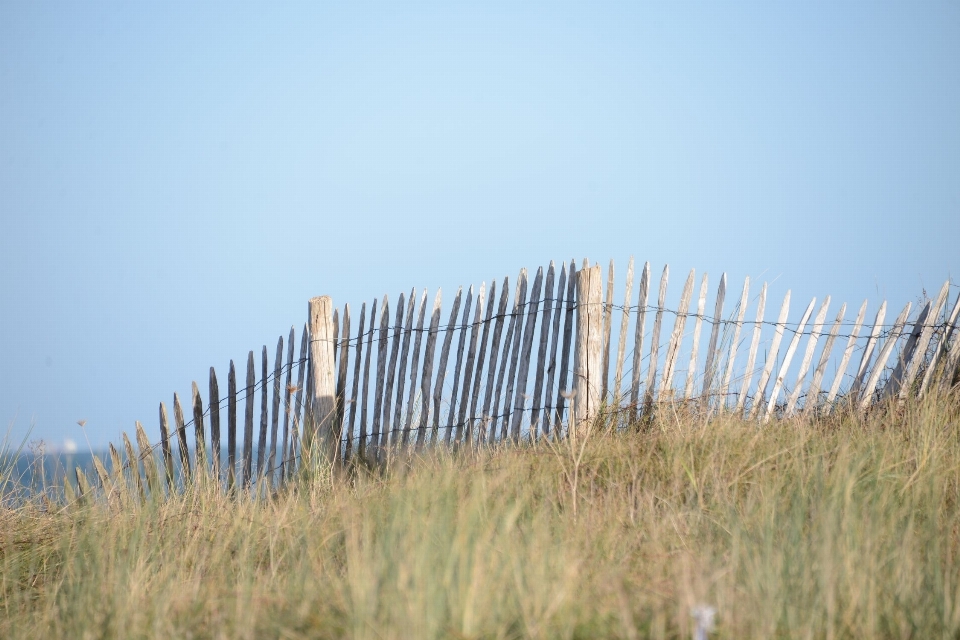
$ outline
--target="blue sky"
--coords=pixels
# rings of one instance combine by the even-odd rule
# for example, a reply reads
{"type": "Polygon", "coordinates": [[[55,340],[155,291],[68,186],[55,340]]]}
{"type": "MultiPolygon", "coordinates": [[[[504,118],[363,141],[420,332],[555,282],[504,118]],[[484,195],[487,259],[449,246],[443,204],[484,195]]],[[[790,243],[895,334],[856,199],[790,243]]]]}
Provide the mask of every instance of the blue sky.
{"type": "Polygon", "coordinates": [[[486,3],[468,5],[323,3],[268,5],[0,4],[0,417],[14,438],[82,441],[81,418],[95,447],[141,420],[156,438],[157,404],[226,366],[304,322],[308,298],[322,294],[353,304],[416,287],[451,289],[569,258],[649,262],[655,274],[668,262],[674,273],[673,297],[687,269],[727,274],[736,293],[745,276],[770,282],[773,298],[792,288],[796,306],[827,294],[854,307],[885,298],[897,309],[960,271],[960,3],[791,3],[522,5],[486,3]]]}

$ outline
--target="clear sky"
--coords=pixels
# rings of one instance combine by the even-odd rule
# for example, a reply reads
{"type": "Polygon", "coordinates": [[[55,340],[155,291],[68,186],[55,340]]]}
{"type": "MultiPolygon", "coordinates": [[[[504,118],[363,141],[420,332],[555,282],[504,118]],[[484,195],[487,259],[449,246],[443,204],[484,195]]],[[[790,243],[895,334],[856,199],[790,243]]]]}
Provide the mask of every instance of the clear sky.
{"type": "Polygon", "coordinates": [[[770,281],[773,297],[792,289],[796,308],[825,293],[853,305],[886,297],[895,309],[960,274],[960,2],[642,4],[417,3],[117,4],[3,2],[0,12],[0,417],[13,438],[84,441],[76,421],[84,418],[92,445],[99,446],[141,420],[156,439],[158,403],[205,381],[211,364],[224,373],[231,357],[238,362],[305,320],[309,297],[324,294],[351,305],[418,286],[448,290],[569,258],[601,261],[650,260],[655,275],[669,262],[675,297],[687,269],[727,274],[737,294],[744,276],[770,281]]]}

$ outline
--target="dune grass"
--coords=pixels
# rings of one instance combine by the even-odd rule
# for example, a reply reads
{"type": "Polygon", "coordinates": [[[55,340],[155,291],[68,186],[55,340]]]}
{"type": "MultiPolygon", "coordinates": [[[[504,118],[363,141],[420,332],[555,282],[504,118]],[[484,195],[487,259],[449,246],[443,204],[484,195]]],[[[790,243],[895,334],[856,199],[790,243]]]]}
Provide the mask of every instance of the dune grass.
{"type": "Polygon", "coordinates": [[[614,433],[598,425],[589,438],[453,454],[440,449],[393,460],[385,469],[337,472],[315,465],[291,489],[268,500],[225,496],[201,481],[171,498],[121,506],[102,499],[53,508],[37,499],[0,511],[0,638],[145,638],[690,638],[692,608],[703,603],[717,609],[716,638],[958,638],[960,627],[960,402],[953,396],[874,411],[871,415],[802,419],[759,426],[728,417],[705,422],[665,410],[655,423],[614,433]]]}

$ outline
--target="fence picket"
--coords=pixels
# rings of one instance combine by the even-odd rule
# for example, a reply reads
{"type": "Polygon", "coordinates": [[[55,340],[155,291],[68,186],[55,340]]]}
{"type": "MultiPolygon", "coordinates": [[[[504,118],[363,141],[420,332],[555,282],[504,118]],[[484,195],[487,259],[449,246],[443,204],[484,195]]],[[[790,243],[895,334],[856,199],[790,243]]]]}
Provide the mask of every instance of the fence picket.
{"type": "Polygon", "coordinates": [[[929,300],[922,308],[914,322],[906,341],[896,358],[896,364],[892,373],[887,380],[881,393],[881,397],[889,397],[899,392],[909,364],[912,360],[919,344],[919,340],[928,317],[933,309],[929,300]]]}
{"type": "Polygon", "coordinates": [[[195,439],[195,465],[199,474],[206,466],[206,453],[204,427],[204,414],[202,402],[196,382],[192,382],[192,403],[195,439]]]}
{"type": "Polygon", "coordinates": [[[431,385],[436,339],[438,334],[441,312],[442,291],[438,288],[431,315],[431,321],[424,358],[423,372],[421,379],[421,412],[416,443],[418,448],[422,447],[425,441],[428,423],[431,394],[431,385]]]}
{"type": "Polygon", "coordinates": [[[388,364],[383,401],[381,434],[379,444],[380,450],[385,448],[392,442],[391,433],[394,427],[391,421],[391,415],[394,386],[396,380],[398,359],[403,328],[405,295],[401,293],[398,298],[395,318],[393,327],[392,344],[388,364]]]}
{"type": "Polygon", "coordinates": [[[648,372],[643,413],[649,415],[654,399],[656,377],[658,361],[659,339],[669,275],[669,265],[665,265],[660,282],[657,310],[651,338],[651,344],[649,353],[648,372]]]}
{"type": "Polygon", "coordinates": [[[763,323],[765,311],[765,305],[767,293],[767,284],[765,281],[762,286],[759,298],[755,320],[752,340],[745,371],[744,379],[736,401],[735,410],[736,414],[741,414],[744,409],[750,386],[755,372],[754,367],[756,360],[763,323]]]}
{"type": "Polygon", "coordinates": [[[940,359],[946,349],[946,346],[950,339],[960,313],[960,295],[958,295],[952,310],[946,321],[943,333],[939,337],[938,343],[930,362],[927,367],[918,396],[922,398],[931,381],[940,359]]]}
{"type": "Polygon", "coordinates": [[[268,421],[267,385],[268,357],[266,345],[263,344],[261,362],[261,378],[262,382],[261,387],[260,410],[260,428],[258,442],[256,476],[257,480],[262,479],[264,466],[268,421]]]}
{"type": "Polygon", "coordinates": [[[427,290],[424,288],[419,307],[420,307],[413,353],[410,369],[410,386],[407,404],[407,409],[403,433],[401,440],[401,445],[407,445],[409,441],[412,424],[413,414],[417,388],[416,384],[419,372],[420,372],[419,361],[423,335],[427,301],[427,290]]]}
{"type": "Polygon", "coordinates": [[[758,415],[761,407],[764,402],[766,385],[767,385],[775,364],[788,315],[791,291],[788,290],[783,302],[777,324],[776,324],[774,337],[758,382],[757,392],[750,413],[749,417],[752,418],[758,415]]]}
{"type": "Polygon", "coordinates": [[[551,303],[551,307],[555,307],[552,317],[551,341],[549,348],[549,364],[547,364],[547,374],[543,399],[544,416],[543,421],[543,435],[550,435],[554,412],[554,382],[556,378],[557,357],[560,338],[560,324],[564,306],[567,264],[561,263],[560,275],[556,287],[556,299],[551,303]]]}
{"type": "Polygon", "coordinates": [[[335,418],[331,426],[332,430],[329,442],[333,447],[334,460],[342,461],[344,424],[346,412],[346,389],[348,372],[350,339],[351,317],[349,304],[345,304],[340,330],[338,365],[338,375],[335,390],[335,418]]]}
{"type": "Polygon", "coordinates": [[[530,432],[531,439],[535,439],[540,428],[539,421],[542,407],[541,402],[544,379],[544,372],[554,300],[555,266],[551,259],[547,273],[543,296],[544,301],[540,332],[540,341],[538,351],[533,397],[531,405],[530,432]]]}
{"type": "Polygon", "coordinates": [[[846,309],[846,303],[843,302],[828,336],[808,390],[803,412],[807,413],[819,404],[819,396],[821,389],[821,385],[828,361],[836,338],[839,332],[846,309]]]}
{"type": "Polygon", "coordinates": [[[209,377],[209,402],[211,429],[211,450],[212,464],[211,469],[213,477],[219,480],[220,476],[220,452],[221,448],[220,437],[220,403],[218,383],[214,367],[211,366],[209,377]]]}
{"type": "Polygon", "coordinates": [[[439,433],[440,423],[440,411],[443,386],[450,349],[457,317],[462,297],[462,285],[459,289],[455,297],[449,318],[441,352],[440,361],[437,374],[437,379],[433,397],[433,424],[431,436],[431,443],[436,442],[439,433]]]}
{"type": "Polygon", "coordinates": [[[191,478],[192,472],[190,463],[189,454],[184,417],[178,395],[175,391],[173,404],[174,410],[174,416],[178,448],[181,464],[183,477],[185,482],[191,478]]]}
{"type": "Polygon", "coordinates": [[[292,408],[291,401],[291,396],[293,392],[292,383],[292,376],[294,365],[293,361],[295,344],[295,327],[291,326],[289,334],[288,343],[287,359],[288,367],[285,383],[284,396],[284,419],[279,464],[279,482],[282,483],[285,477],[286,462],[288,458],[289,454],[288,448],[289,444],[289,431],[292,408]]]}
{"type": "Polygon", "coordinates": [[[566,308],[564,323],[563,345],[561,349],[561,362],[559,374],[555,419],[555,437],[562,435],[562,420],[565,407],[566,395],[569,391],[567,387],[567,378],[570,356],[571,343],[573,335],[572,331],[574,320],[574,307],[576,303],[576,291],[577,273],[575,261],[571,259],[567,273],[566,308]]]}
{"type": "MultiPolygon", "coordinates": [[[[940,313],[940,309],[945,305],[951,282],[947,280],[942,287],[928,317],[929,321],[925,325],[915,350],[915,355],[910,362],[900,388],[899,398],[903,400],[909,392],[921,365],[924,361],[929,343],[933,335],[933,331],[940,313]]],[[[934,369],[935,359],[929,368],[934,369]]]]}
{"type": "Polygon", "coordinates": [[[878,341],[886,311],[886,301],[883,301],[876,315],[872,331],[862,355],[857,374],[850,388],[849,393],[850,397],[854,399],[858,398],[864,381],[868,372],[872,355],[878,341]]]}
{"type": "Polygon", "coordinates": [[[664,371],[661,381],[660,397],[664,397],[665,393],[670,400],[673,396],[673,378],[681,345],[695,278],[695,270],[692,268],[682,290],[680,302],[673,329],[666,354],[664,371]]]}
{"type": "Polygon", "coordinates": [[[632,287],[634,275],[634,258],[632,256],[629,260],[626,274],[624,302],[621,317],[621,323],[618,341],[616,368],[614,379],[615,390],[614,391],[614,404],[619,406],[621,397],[624,359],[630,313],[630,298],[632,294],[632,287]]]}
{"type": "Polygon", "coordinates": [[[614,284],[614,260],[611,259],[609,263],[605,302],[603,306],[602,352],[601,379],[602,383],[600,392],[601,402],[608,402],[608,377],[610,365],[611,337],[613,304],[614,284]]]}
{"type": "Polygon", "coordinates": [[[363,460],[367,454],[368,421],[367,420],[371,361],[373,357],[373,338],[375,331],[375,324],[377,316],[377,304],[378,300],[374,299],[371,306],[370,319],[370,327],[368,332],[367,345],[367,354],[363,367],[362,395],[361,406],[360,433],[358,445],[358,454],[363,460]]]}
{"type": "Polygon", "coordinates": [[[775,382],[774,388],[772,392],[763,418],[764,422],[768,421],[774,410],[779,393],[784,384],[789,367],[803,334],[807,322],[813,311],[816,301],[815,297],[809,304],[804,313],[789,345],[775,382]]]}
{"type": "Polygon", "coordinates": [[[719,411],[727,408],[727,397],[728,393],[739,345],[740,335],[747,307],[749,303],[749,288],[750,280],[748,275],[745,279],[740,301],[738,304],[737,318],[734,325],[734,330],[733,337],[728,350],[727,363],[721,382],[719,393],[719,398],[716,407],[719,411]]]}
{"type": "Polygon", "coordinates": [[[711,322],[712,326],[704,372],[702,391],[702,403],[709,403],[713,392],[713,384],[716,371],[719,365],[720,350],[718,344],[719,330],[722,323],[722,314],[726,289],[726,273],[722,273],[718,289],[713,317],[711,322]]]}
{"type": "Polygon", "coordinates": [[[457,398],[460,384],[464,350],[466,341],[468,323],[472,306],[474,293],[473,286],[469,286],[466,301],[461,319],[457,349],[454,368],[453,384],[444,440],[445,444],[450,444],[455,421],[457,402],[457,398]]]}
{"type": "MultiPolygon", "coordinates": [[[[483,441],[487,440],[489,427],[489,442],[493,442],[492,418],[490,412],[490,408],[494,395],[497,365],[499,358],[501,334],[505,322],[507,305],[509,298],[509,280],[505,276],[498,306],[497,316],[493,332],[493,337],[488,368],[486,388],[484,394],[484,400],[481,414],[481,435],[479,439],[483,441]]],[[[494,414],[496,411],[496,403],[494,403],[494,414]]]]}
{"type": "Polygon", "coordinates": [[[526,308],[527,280],[527,270],[523,267],[517,279],[517,300],[513,316],[511,320],[511,326],[513,330],[512,341],[508,340],[505,349],[510,346],[510,357],[509,366],[506,372],[507,384],[500,417],[500,435],[501,441],[506,441],[512,413],[511,409],[522,336],[522,325],[524,312],[526,308]]]}
{"type": "Polygon", "coordinates": [[[513,405],[514,409],[511,427],[512,437],[515,442],[519,441],[524,408],[527,395],[526,391],[533,340],[540,301],[540,297],[543,280],[543,269],[539,267],[529,297],[526,321],[522,342],[522,350],[519,365],[515,396],[513,405]]]}
{"type": "Polygon", "coordinates": [[[639,391],[640,385],[646,311],[648,296],[650,276],[650,262],[645,262],[641,277],[638,298],[638,313],[635,331],[635,335],[630,402],[634,408],[633,419],[636,420],[638,416],[640,399],[639,391]]]}
{"type": "Polygon", "coordinates": [[[235,364],[231,359],[228,374],[228,420],[227,424],[228,438],[228,464],[227,475],[228,487],[232,489],[235,485],[236,465],[237,423],[237,390],[235,364]]]}
{"type": "MultiPolygon", "coordinates": [[[[396,402],[394,412],[392,441],[396,444],[404,439],[403,404],[411,341],[413,330],[413,318],[416,307],[416,288],[412,288],[408,299],[406,316],[404,326],[397,385],[396,402]]],[[[414,358],[411,375],[416,376],[416,355],[414,358]]],[[[416,337],[419,338],[419,332],[416,337]]]]}
{"type": "Polygon", "coordinates": [[[383,404],[383,395],[386,372],[388,352],[388,344],[389,304],[387,295],[384,295],[380,313],[380,324],[378,342],[378,350],[377,371],[373,410],[373,420],[370,437],[370,454],[375,460],[379,455],[379,449],[382,444],[381,433],[381,420],[383,404]]]}
{"type": "Polygon", "coordinates": [[[822,304],[815,318],[813,326],[808,340],[806,349],[798,372],[794,389],[788,398],[784,414],[787,417],[793,414],[803,388],[803,380],[809,370],[811,364],[815,349],[821,335],[826,316],[831,300],[831,296],[827,295],[822,304]]]}
{"type": "Polygon", "coordinates": [[[957,373],[958,365],[960,365],[960,335],[955,335],[945,363],[943,376],[940,383],[940,389],[943,393],[952,388],[957,373]]]}
{"type": "Polygon", "coordinates": [[[708,291],[708,273],[703,273],[699,294],[695,325],[692,342],[691,352],[684,392],[684,400],[690,400],[693,394],[694,382],[696,371],[700,337],[705,309],[706,300],[708,291]]]}
{"type": "Polygon", "coordinates": [[[862,410],[866,409],[871,403],[873,399],[873,393],[886,364],[886,363],[902,333],[904,325],[908,317],[912,304],[908,302],[901,313],[896,320],[890,334],[881,349],[872,371],[862,392],[859,403],[859,408],[862,410]]]}
{"type": "Polygon", "coordinates": [[[473,322],[470,327],[470,337],[463,377],[463,386],[456,426],[456,441],[458,445],[464,438],[464,430],[470,431],[467,424],[469,404],[473,392],[472,382],[480,330],[480,325],[484,308],[486,288],[482,282],[478,294],[473,322]]]}
{"type": "Polygon", "coordinates": [[[492,279],[490,291],[486,295],[485,308],[486,308],[481,340],[478,352],[469,408],[469,421],[466,435],[468,444],[477,439],[481,444],[484,440],[484,431],[481,425],[479,433],[477,432],[478,424],[483,425],[483,416],[478,415],[477,408],[483,377],[484,368],[494,305],[493,303],[496,298],[496,280],[492,279]]]}
{"type": "Polygon", "coordinates": [[[346,431],[344,449],[344,461],[350,460],[353,452],[353,444],[356,422],[358,399],[360,391],[360,381],[362,373],[362,358],[363,352],[362,348],[364,336],[366,312],[366,303],[364,302],[361,307],[359,318],[359,326],[356,341],[351,396],[349,402],[349,416],[346,431]]]}
{"type": "Polygon", "coordinates": [[[291,450],[288,458],[287,473],[292,474],[297,468],[298,447],[300,428],[306,421],[307,407],[303,400],[303,395],[307,384],[308,362],[307,357],[309,345],[309,331],[308,326],[305,322],[302,332],[299,359],[298,381],[295,398],[291,439],[291,450]]]}
{"type": "Polygon", "coordinates": [[[251,480],[252,476],[253,419],[254,407],[254,395],[255,379],[253,350],[248,353],[245,394],[244,435],[243,452],[242,485],[247,488],[251,480]]]}
{"type": "Polygon", "coordinates": [[[828,405],[832,404],[838,393],[843,377],[850,360],[861,329],[864,322],[867,305],[867,300],[865,299],[860,308],[846,347],[827,398],[825,403],[828,405]]]}
{"type": "Polygon", "coordinates": [[[159,414],[161,441],[161,447],[166,473],[166,481],[171,493],[174,489],[175,478],[170,439],[167,412],[164,404],[162,401],[159,406],[159,414]]]}
{"type": "MultiPolygon", "coordinates": [[[[281,391],[281,382],[283,351],[283,338],[281,334],[279,338],[275,355],[275,364],[273,374],[273,396],[271,418],[270,445],[268,461],[266,467],[269,471],[271,479],[275,476],[276,462],[276,451],[279,422],[279,418],[281,391]]],[[[263,383],[266,385],[266,378],[263,383]]]]}

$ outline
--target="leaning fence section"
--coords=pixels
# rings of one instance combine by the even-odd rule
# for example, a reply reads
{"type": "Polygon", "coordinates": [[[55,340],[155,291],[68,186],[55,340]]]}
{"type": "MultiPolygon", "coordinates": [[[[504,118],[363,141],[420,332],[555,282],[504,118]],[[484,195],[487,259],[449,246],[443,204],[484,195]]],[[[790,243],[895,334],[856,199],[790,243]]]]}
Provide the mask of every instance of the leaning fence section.
{"type": "MultiPolygon", "coordinates": [[[[328,296],[311,299],[307,325],[279,337],[272,363],[265,345],[258,361],[251,350],[239,385],[235,363],[230,362],[225,395],[211,366],[206,405],[195,381],[186,417],[178,394],[173,394],[172,422],[164,402],[159,407],[160,444],[157,452],[139,422],[136,427],[137,453],[125,434],[122,453],[110,446],[112,473],[95,458],[96,479],[103,488],[117,487],[126,473],[141,491],[172,491],[197,473],[227,488],[277,487],[291,477],[306,451],[322,451],[339,465],[357,459],[375,462],[398,448],[433,446],[473,447],[545,437],[563,437],[603,412],[617,426],[639,425],[666,406],[708,416],[729,412],[762,423],[799,414],[847,409],[863,411],[884,398],[904,399],[954,385],[960,359],[960,295],[950,305],[951,282],[945,282],[934,299],[906,305],[891,322],[885,300],[873,311],[865,300],[855,313],[843,303],[834,313],[830,296],[793,308],[789,290],[782,302],[768,301],[766,282],[756,290],[749,278],[729,297],[724,273],[711,291],[709,276],[690,270],[682,284],[677,308],[667,309],[669,266],[655,279],[647,262],[636,278],[632,259],[624,276],[622,305],[615,298],[615,267],[610,261],[605,280],[600,266],[572,262],[538,269],[531,279],[525,268],[515,277],[456,291],[445,308],[443,292],[412,291],[362,304],[358,312],[347,304],[337,310],[328,296]]],[[[77,470],[78,491],[90,491],[91,483],[77,470]]]]}

